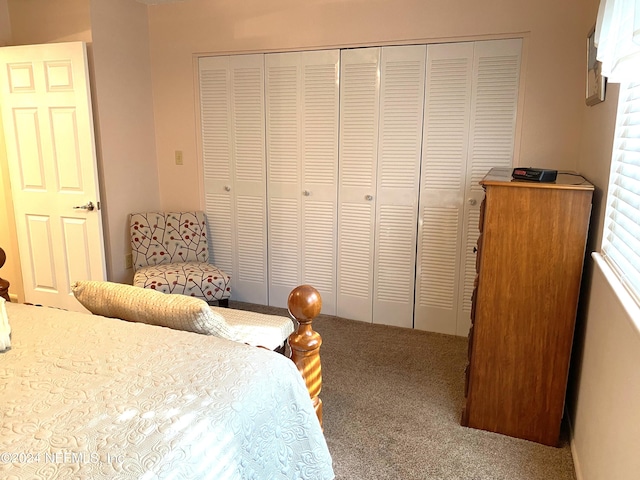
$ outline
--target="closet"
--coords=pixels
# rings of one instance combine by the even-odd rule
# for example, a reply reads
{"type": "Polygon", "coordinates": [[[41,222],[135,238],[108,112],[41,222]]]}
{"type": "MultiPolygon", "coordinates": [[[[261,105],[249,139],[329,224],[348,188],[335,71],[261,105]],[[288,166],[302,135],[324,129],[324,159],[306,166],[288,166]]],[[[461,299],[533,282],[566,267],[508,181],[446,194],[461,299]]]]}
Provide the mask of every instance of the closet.
{"type": "Polygon", "coordinates": [[[521,39],[448,44],[375,47],[322,51],[204,57],[199,59],[200,114],[205,206],[211,228],[211,256],[232,277],[233,299],[284,307],[289,290],[302,283],[314,284],[323,297],[323,313],[371,322],[463,335],[468,332],[477,232],[478,207],[483,194],[478,182],[492,166],[510,166],[513,158],[521,49],[521,39]]]}

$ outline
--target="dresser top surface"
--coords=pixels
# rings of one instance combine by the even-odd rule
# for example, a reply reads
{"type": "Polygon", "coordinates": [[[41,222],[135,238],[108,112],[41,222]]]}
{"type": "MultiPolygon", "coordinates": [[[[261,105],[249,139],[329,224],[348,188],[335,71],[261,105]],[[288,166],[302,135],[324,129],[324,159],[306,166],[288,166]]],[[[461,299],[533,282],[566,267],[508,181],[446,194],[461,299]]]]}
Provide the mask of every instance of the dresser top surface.
{"type": "Polygon", "coordinates": [[[509,186],[527,188],[544,188],[565,189],[588,190],[593,190],[595,187],[582,176],[574,172],[564,171],[558,171],[557,179],[553,182],[539,182],[523,180],[517,180],[512,178],[512,168],[492,168],[485,177],[481,180],[480,184],[484,186],[493,185],[504,185],[508,184],[509,186]]]}

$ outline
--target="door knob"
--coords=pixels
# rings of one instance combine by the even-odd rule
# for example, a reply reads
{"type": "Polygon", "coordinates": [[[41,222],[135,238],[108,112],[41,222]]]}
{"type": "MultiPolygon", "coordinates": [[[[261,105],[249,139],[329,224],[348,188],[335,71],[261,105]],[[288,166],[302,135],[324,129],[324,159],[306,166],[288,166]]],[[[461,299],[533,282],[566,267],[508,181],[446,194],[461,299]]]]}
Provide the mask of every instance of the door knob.
{"type": "Polygon", "coordinates": [[[224,190],[228,192],[231,191],[231,187],[229,185],[225,185],[227,186],[224,186],[224,190]]]}
{"type": "Polygon", "coordinates": [[[304,196],[310,196],[311,192],[307,190],[304,190],[303,193],[304,196]]]}
{"type": "Polygon", "coordinates": [[[477,200],[473,198],[469,198],[471,199],[468,199],[468,204],[472,205],[473,206],[477,204],[477,200]]]}
{"type": "Polygon", "coordinates": [[[74,206],[73,209],[84,209],[89,211],[93,211],[95,207],[93,203],[94,202],[89,201],[87,204],[78,206],[74,206]]]}
{"type": "Polygon", "coordinates": [[[371,195],[365,195],[365,200],[369,201],[373,200],[373,196],[371,195]]]}

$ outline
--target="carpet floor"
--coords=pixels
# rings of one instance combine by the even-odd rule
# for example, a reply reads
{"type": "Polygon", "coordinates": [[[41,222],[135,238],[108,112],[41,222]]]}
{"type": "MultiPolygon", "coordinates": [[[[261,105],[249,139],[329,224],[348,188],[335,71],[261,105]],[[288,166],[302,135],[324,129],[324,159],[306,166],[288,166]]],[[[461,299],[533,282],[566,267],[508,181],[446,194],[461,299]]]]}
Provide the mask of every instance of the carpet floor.
{"type": "MultiPolygon", "coordinates": [[[[466,338],[370,324],[321,314],[314,322],[314,328],[323,338],[321,353],[323,380],[322,392],[324,432],[333,460],[336,479],[449,480],[576,480],[565,427],[560,448],[544,446],[533,442],[460,426],[460,417],[464,403],[464,371],[467,361],[467,342],[466,338]]],[[[231,301],[230,307],[287,316],[286,310],[231,301]]]]}

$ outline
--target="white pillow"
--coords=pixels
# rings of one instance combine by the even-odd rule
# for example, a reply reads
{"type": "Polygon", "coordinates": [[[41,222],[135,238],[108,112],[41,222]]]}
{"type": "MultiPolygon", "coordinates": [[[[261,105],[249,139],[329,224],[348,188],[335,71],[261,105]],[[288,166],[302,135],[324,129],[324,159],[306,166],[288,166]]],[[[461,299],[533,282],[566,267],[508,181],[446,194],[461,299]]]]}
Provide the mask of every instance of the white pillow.
{"type": "Polygon", "coordinates": [[[214,312],[204,300],[180,294],[167,294],[134,286],[110,282],[92,281],[80,281],[72,284],[72,290],[76,299],[93,314],[176,329],[216,336],[233,340],[233,332],[222,316],[214,312]]]}

